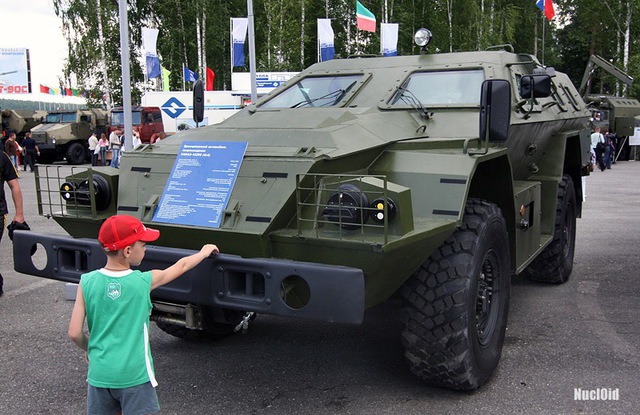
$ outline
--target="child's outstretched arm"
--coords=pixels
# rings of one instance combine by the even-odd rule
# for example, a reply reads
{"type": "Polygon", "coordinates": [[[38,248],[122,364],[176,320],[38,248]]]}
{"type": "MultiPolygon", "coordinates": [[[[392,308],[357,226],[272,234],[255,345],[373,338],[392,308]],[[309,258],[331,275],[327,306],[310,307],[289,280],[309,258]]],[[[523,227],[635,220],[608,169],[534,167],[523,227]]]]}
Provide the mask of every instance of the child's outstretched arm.
{"type": "Polygon", "coordinates": [[[163,270],[152,270],[152,281],[151,290],[170,282],[182,275],[199,264],[213,253],[218,253],[219,251],[218,247],[212,244],[208,244],[203,246],[198,253],[182,258],[173,265],[163,270]]]}
{"type": "Polygon", "coordinates": [[[85,351],[87,351],[88,343],[88,336],[84,333],[83,328],[85,317],[85,304],[82,291],[81,284],[78,284],[76,298],[72,314],[69,325],[68,335],[73,342],[80,348],[85,351]]]}

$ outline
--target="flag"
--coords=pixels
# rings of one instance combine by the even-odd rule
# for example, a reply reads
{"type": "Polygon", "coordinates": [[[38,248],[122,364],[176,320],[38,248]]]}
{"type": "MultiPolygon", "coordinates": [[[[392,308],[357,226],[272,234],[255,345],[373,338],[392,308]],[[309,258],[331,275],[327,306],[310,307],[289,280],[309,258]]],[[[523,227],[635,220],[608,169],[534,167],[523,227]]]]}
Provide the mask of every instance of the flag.
{"type": "Polygon", "coordinates": [[[335,54],[334,43],[334,33],[332,28],[330,19],[325,19],[317,18],[318,37],[318,41],[320,50],[320,62],[333,59],[335,54]]]}
{"type": "Polygon", "coordinates": [[[356,1],[356,6],[357,28],[360,30],[375,32],[376,30],[376,19],[374,15],[358,1],[356,1]]]}
{"type": "Polygon", "coordinates": [[[536,4],[539,9],[543,11],[548,20],[552,20],[555,15],[555,12],[553,2],[552,0],[537,0],[536,4]]]}
{"type": "Polygon", "coordinates": [[[147,75],[148,79],[156,78],[161,75],[161,70],[159,58],[156,56],[146,55],[146,63],[147,75]]]}
{"type": "Polygon", "coordinates": [[[163,67],[161,67],[162,79],[163,91],[170,91],[169,76],[171,72],[167,69],[163,67]]]}
{"type": "Polygon", "coordinates": [[[381,52],[383,56],[397,56],[398,30],[398,23],[381,23],[381,52]]]}
{"type": "Polygon", "coordinates": [[[244,45],[246,37],[247,32],[248,20],[247,18],[232,18],[232,37],[233,41],[232,56],[233,67],[245,66],[245,62],[244,45]]]}
{"type": "Polygon", "coordinates": [[[197,81],[198,77],[198,75],[189,69],[185,66],[184,67],[184,80],[188,82],[193,82],[197,81]]]}
{"type": "Polygon", "coordinates": [[[161,75],[160,64],[156,49],[157,38],[159,31],[158,29],[148,28],[142,28],[142,34],[143,46],[146,56],[146,65],[147,79],[155,78],[161,75]]]}
{"type": "Polygon", "coordinates": [[[45,94],[49,94],[50,92],[50,88],[47,86],[40,84],[40,92],[45,94]]]}
{"type": "Polygon", "coordinates": [[[214,82],[215,74],[213,70],[208,67],[206,69],[206,90],[209,91],[213,91],[214,89],[214,82]]]}

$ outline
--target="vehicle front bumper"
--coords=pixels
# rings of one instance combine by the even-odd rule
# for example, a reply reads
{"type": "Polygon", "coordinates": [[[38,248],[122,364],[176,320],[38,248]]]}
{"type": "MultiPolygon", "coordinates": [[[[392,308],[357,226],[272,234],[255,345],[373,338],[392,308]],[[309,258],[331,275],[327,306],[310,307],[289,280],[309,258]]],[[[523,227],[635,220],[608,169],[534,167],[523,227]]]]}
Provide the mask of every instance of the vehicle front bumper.
{"type": "MultiPolygon", "coordinates": [[[[361,324],[364,315],[365,293],[363,270],[348,267],[266,258],[253,258],[249,259],[227,254],[216,254],[171,283],[158,288],[151,293],[152,301],[165,301],[182,304],[192,304],[204,307],[213,307],[341,323],[361,324]],[[292,282],[298,287],[306,284],[308,295],[303,298],[303,305],[291,302],[286,293],[292,282]]],[[[78,283],[82,274],[103,267],[106,263],[106,256],[97,240],[72,238],[26,231],[15,231],[13,243],[14,267],[17,272],[67,282],[78,283]],[[29,255],[35,245],[37,249],[34,255],[29,255]]],[[[197,251],[156,246],[147,246],[145,258],[139,268],[145,270],[166,268],[185,256],[192,254],[197,251]]]]}

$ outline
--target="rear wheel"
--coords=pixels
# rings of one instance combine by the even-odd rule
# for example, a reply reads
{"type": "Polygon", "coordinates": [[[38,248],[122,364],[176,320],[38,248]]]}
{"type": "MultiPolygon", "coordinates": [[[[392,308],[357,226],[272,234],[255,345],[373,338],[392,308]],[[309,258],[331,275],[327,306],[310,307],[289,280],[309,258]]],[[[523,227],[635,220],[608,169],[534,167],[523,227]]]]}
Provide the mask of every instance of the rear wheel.
{"type": "Polygon", "coordinates": [[[526,276],[532,281],[555,284],[561,284],[567,282],[572,271],[575,247],[577,210],[575,190],[570,176],[564,175],[561,180],[558,187],[555,228],[553,240],[543,251],[525,270],[526,276]]]}
{"type": "Polygon", "coordinates": [[[427,383],[436,386],[462,390],[474,390],[483,384],[494,371],[500,358],[506,328],[510,290],[510,263],[508,239],[505,222],[500,209],[495,204],[471,198],[467,204],[461,227],[445,241],[441,247],[433,253],[405,284],[401,291],[405,299],[402,315],[403,329],[402,338],[406,358],[412,372],[427,383]]]}

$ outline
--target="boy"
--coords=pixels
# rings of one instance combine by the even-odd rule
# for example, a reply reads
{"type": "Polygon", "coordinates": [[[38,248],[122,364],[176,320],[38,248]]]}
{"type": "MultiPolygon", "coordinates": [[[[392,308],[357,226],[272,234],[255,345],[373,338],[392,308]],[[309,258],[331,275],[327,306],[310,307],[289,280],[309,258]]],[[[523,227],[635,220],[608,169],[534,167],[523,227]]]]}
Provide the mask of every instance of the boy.
{"type": "Polygon", "coordinates": [[[77,346],[86,351],[89,364],[88,371],[87,414],[150,414],[159,412],[159,404],[155,389],[156,383],[149,345],[149,317],[151,309],[150,291],[175,279],[196,266],[211,254],[220,252],[214,244],[206,244],[198,253],[182,258],[173,265],[163,270],[142,271],[129,269],[140,264],[145,256],[145,243],[158,240],[159,230],[147,228],[136,218],[126,215],[118,215],[108,218],[100,228],[99,239],[107,255],[107,262],[104,268],[82,275],[68,330],[69,337],[77,346]],[[86,316],[89,334],[84,334],[83,325],[86,316]]]}

